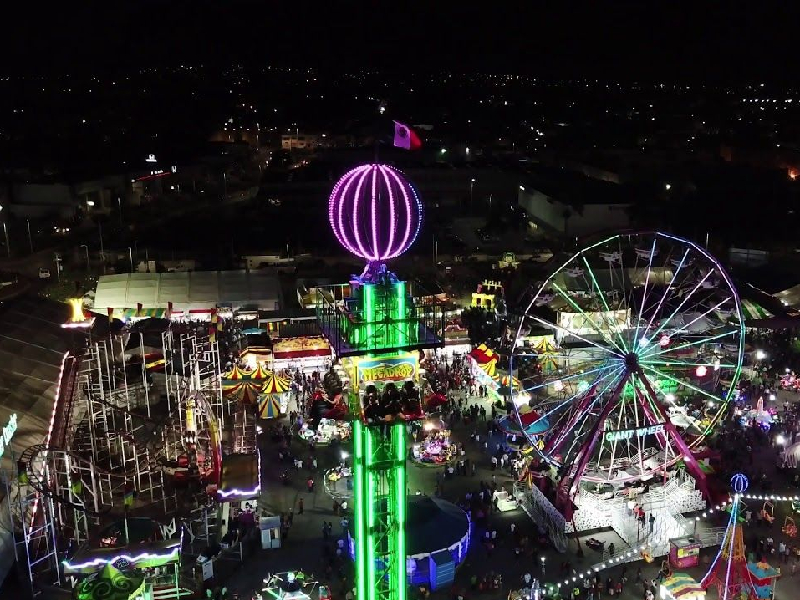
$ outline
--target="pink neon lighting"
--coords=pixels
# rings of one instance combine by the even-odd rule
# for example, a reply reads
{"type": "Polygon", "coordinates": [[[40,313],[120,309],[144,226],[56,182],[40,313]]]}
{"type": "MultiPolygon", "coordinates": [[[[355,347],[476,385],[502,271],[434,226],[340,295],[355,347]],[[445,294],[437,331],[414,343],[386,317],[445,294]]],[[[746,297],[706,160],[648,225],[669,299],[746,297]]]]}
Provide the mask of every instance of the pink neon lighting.
{"type": "Polygon", "coordinates": [[[422,204],[414,187],[398,170],[387,165],[369,164],[354,168],[343,175],[335,185],[329,198],[329,223],[340,244],[351,253],[369,261],[384,261],[398,256],[407,250],[415,240],[420,230],[423,212],[422,204]]]}

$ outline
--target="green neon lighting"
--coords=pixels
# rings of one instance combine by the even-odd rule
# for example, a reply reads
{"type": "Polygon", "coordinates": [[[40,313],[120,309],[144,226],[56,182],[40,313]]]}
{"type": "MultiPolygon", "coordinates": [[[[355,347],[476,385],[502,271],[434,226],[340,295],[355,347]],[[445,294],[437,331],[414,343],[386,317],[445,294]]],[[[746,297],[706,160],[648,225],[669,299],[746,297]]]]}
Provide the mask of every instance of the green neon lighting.
{"type": "MultiPolygon", "coordinates": [[[[605,298],[605,295],[600,287],[592,270],[585,256],[582,258],[583,262],[588,270],[592,282],[597,294],[600,298],[607,314],[612,314],[605,298]]],[[[615,332],[625,352],[629,352],[629,349],[622,336],[616,328],[616,323],[611,323],[610,325],[614,330],[609,337],[615,332]]],[[[609,322],[610,318],[605,320],[609,322]]]]}
{"type": "Polygon", "coordinates": [[[364,284],[364,317],[366,321],[366,340],[363,341],[368,344],[372,344],[373,337],[374,333],[373,328],[373,324],[375,321],[375,289],[373,284],[364,284]]]}
{"type": "Polygon", "coordinates": [[[376,496],[375,474],[373,470],[374,463],[373,433],[368,427],[365,432],[366,434],[366,458],[367,474],[366,523],[367,529],[366,533],[367,557],[367,576],[369,583],[367,592],[369,600],[375,600],[376,596],[376,581],[375,577],[376,565],[375,546],[376,542],[374,533],[375,523],[375,508],[374,503],[376,496]]]}
{"type": "Polygon", "coordinates": [[[397,333],[396,346],[405,346],[407,338],[406,307],[406,286],[405,282],[397,282],[395,285],[396,305],[396,309],[394,319],[397,323],[396,328],[397,333]]]}
{"type": "Polygon", "coordinates": [[[395,472],[395,502],[397,531],[395,550],[397,558],[396,570],[397,574],[397,583],[396,596],[397,600],[405,600],[407,583],[406,568],[406,534],[405,530],[406,520],[406,474],[405,469],[406,447],[405,437],[406,427],[404,423],[399,423],[393,427],[395,435],[395,459],[396,463],[395,472]]]}
{"type": "Polygon", "coordinates": [[[354,459],[355,491],[355,509],[354,513],[355,521],[354,528],[355,538],[355,552],[357,593],[359,598],[366,598],[365,588],[366,584],[365,561],[366,554],[365,549],[366,539],[365,535],[364,486],[364,426],[360,420],[354,420],[354,449],[355,455],[354,459]]]}

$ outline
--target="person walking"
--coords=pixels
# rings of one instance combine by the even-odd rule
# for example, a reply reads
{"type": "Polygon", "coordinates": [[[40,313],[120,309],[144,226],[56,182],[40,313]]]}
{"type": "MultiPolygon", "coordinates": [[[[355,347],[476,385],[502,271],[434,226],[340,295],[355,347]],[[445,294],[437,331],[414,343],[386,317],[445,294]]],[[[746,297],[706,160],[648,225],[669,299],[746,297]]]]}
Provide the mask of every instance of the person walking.
{"type": "Polygon", "coordinates": [[[304,510],[304,502],[303,498],[299,498],[298,503],[298,514],[303,514],[304,510]]]}
{"type": "Polygon", "coordinates": [[[307,481],[307,489],[308,493],[313,493],[314,491],[314,482],[313,478],[309,478],[307,481]]]}

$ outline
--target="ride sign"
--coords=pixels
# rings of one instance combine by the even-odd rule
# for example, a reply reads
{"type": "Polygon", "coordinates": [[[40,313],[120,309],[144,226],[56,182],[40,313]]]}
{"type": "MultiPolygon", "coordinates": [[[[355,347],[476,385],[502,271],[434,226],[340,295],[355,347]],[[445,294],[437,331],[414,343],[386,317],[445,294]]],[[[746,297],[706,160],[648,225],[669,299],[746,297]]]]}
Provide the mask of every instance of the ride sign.
{"type": "Polygon", "coordinates": [[[12,438],[18,427],[18,418],[16,412],[9,417],[8,422],[3,429],[0,435],[0,456],[1,458],[6,447],[12,438]]]}
{"type": "Polygon", "coordinates": [[[623,430],[607,431],[604,436],[607,441],[617,441],[630,439],[636,437],[644,437],[650,435],[658,434],[664,432],[664,424],[663,423],[645,427],[623,430]]]}
{"type": "Polygon", "coordinates": [[[408,379],[414,379],[417,371],[417,359],[412,355],[409,356],[363,360],[358,363],[358,375],[360,381],[398,381],[408,379]]]}

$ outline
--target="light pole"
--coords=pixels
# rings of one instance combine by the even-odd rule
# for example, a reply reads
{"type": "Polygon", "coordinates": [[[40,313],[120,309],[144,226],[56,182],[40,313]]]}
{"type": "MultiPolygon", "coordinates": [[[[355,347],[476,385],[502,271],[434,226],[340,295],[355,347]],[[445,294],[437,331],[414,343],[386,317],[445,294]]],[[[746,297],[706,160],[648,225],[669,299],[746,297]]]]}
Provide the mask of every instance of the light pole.
{"type": "Polygon", "coordinates": [[[121,196],[116,197],[118,201],[119,217],[119,221],[120,227],[122,230],[123,226],[123,215],[121,201],[121,196]]]}
{"type": "Polygon", "coordinates": [[[31,254],[35,253],[34,252],[34,251],[31,232],[30,223],[29,219],[27,219],[27,230],[31,254]]]}
{"type": "Polygon", "coordinates": [[[132,270],[129,272],[133,273],[134,271],[133,262],[133,258],[132,247],[128,247],[129,253],[130,269],[132,270]]]}
{"type": "MultiPolygon", "coordinates": [[[[8,234],[7,229],[7,225],[4,219],[3,223],[3,227],[5,236],[5,240],[7,249],[7,254],[10,259],[10,247],[8,234]]],[[[2,211],[4,207],[0,204],[0,211],[2,211]]]]}
{"type": "Polygon", "coordinates": [[[105,260],[104,247],[103,240],[102,223],[98,222],[99,231],[100,251],[100,256],[102,265],[102,269],[104,276],[106,267],[105,260]]]}
{"type": "Polygon", "coordinates": [[[475,178],[471,178],[470,183],[470,207],[472,207],[473,201],[473,191],[476,180],[475,178]]]}
{"type": "Polygon", "coordinates": [[[7,255],[9,258],[11,257],[10,248],[9,238],[7,229],[7,225],[5,221],[3,221],[3,228],[4,232],[7,251],[7,255]]]}
{"type": "Polygon", "coordinates": [[[56,268],[57,275],[57,279],[60,283],[61,263],[61,258],[60,254],[58,252],[54,253],[54,260],[56,268]]]}
{"type": "Polygon", "coordinates": [[[91,271],[90,270],[90,261],[88,245],[83,245],[79,246],[85,250],[86,261],[87,265],[87,272],[91,271]]]}

